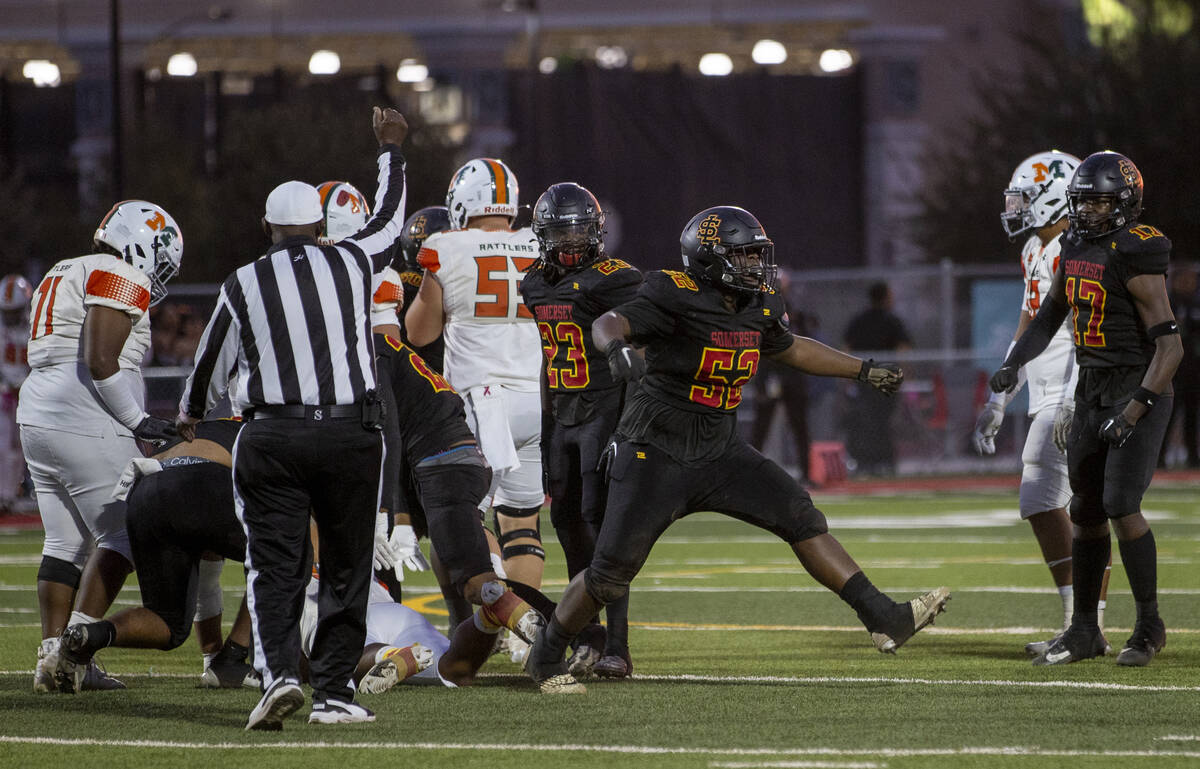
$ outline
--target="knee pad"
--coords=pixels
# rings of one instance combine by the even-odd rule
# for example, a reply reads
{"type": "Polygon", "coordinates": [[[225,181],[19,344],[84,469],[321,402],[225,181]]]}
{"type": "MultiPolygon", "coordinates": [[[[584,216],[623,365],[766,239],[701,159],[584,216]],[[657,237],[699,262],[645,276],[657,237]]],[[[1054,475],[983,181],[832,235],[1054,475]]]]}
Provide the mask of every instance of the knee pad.
{"type": "Polygon", "coordinates": [[[37,580],[61,584],[77,590],[81,579],[82,570],[73,563],[50,556],[43,555],[37,574],[37,580]]]}
{"type": "Polygon", "coordinates": [[[629,582],[609,576],[593,567],[589,567],[584,572],[584,585],[589,595],[597,602],[606,605],[616,602],[628,594],[629,582]]]}
{"type": "Polygon", "coordinates": [[[541,545],[539,508],[530,508],[520,509],[504,505],[496,506],[497,526],[500,531],[497,538],[501,549],[502,558],[506,560],[516,556],[531,555],[545,560],[545,552],[541,545]],[[505,523],[515,524],[525,523],[532,517],[532,528],[527,526],[504,532],[501,517],[508,519],[505,523]],[[534,539],[538,544],[522,544],[510,545],[509,542],[522,538],[534,539]],[[518,522],[513,519],[525,519],[518,522]]]}

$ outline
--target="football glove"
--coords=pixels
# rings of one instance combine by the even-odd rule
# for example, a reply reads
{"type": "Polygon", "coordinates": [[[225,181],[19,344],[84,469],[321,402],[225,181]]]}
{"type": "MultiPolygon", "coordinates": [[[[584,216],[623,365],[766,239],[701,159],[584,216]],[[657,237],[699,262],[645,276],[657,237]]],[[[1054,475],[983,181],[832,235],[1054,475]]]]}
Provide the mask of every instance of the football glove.
{"type": "Polygon", "coordinates": [[[863,361],[856,381],[868,384],[886,395],[895,394],[899,389],[903,381],[904,375],[900,367],[892,363],[882,363],[876,364],[871,358],[863,361]]]}
{"type": "Polygon", "coordinates": [[[1056,414],[1053,429],[1053,439],[1056,447],[1062,452],[1067,452],[1068,440],[1074,416],[1074,402],[1068,399],[1061,404],[1056,414]]]}
{"type": "Polygon", "coordinates": [[[999,402],[989,400],[984,406],[977,419],[971,438],[971,442],[975,451],[982,455],[993,455],[995,451],[994,439],[1000,428],[1004,417],[1004,406],[999,402]]]}
{"type": "Polygon", "coordinates": [[[1099,437],[1116,448],[1121,448],[1127,441],[1132,434],[1135,426],[1128,421],[1122,413],[1106,420],[1099,429],[1099,437]]]}
{"type": "Polygon", "coordinates": [[[635,350],[632,345],[621,339],[614,339],[607,347],[606,354],[610,370],[614,379],[635,382],[641,379],[645,372],[645,361],[635,350]]]}
{"type": "Polygon", "coordinates": [[[996,393],[1005,392],[1011,392],[1017,385],[1019,380],[1017,367],[1013,366],[1003,366],[995,372],[989,381],[989,385],[992,391],[996,393]]]}
{"type": "Polygon", "coordinates": [[[403,581],[403,570],[401,565],[411,571],[420,572],[430,570],[430,565],[419,547],[417,538],[411,525],[401,524],[394,527],[389,541],[390,549],[395,557],[395,572],[398,580],[403,581]]]}
{"type": "Polygon", "coordinates": [[[398,579],[402,577],[401,570],[395,568],[401,559],[393,548],[387,532],[389,512],[381,512],[376,515],[374,537],[373,568],[380,571],[395,570],[398,579]]]}
{"type": "Polygon", "coordinates": [[[134,437],[159,445],[179,434],[173,422],[153,416],[148,415],[137,424],[133,431],[134,437]]]}

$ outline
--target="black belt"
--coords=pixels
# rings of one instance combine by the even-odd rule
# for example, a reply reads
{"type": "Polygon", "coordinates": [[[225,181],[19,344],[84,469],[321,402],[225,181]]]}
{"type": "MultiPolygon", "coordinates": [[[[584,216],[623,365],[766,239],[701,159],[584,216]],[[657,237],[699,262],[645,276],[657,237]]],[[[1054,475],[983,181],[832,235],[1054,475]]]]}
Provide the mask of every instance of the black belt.
{"type": "Polygon", "coordinates": [[[337,420],[344,419],[360,419],[363,411],[362,403],[353,404],[313,405],[290,404],[257,406],[246,411],[244,417],[249,420],[272,419],[302,419],[312,421],[337,420]]]}

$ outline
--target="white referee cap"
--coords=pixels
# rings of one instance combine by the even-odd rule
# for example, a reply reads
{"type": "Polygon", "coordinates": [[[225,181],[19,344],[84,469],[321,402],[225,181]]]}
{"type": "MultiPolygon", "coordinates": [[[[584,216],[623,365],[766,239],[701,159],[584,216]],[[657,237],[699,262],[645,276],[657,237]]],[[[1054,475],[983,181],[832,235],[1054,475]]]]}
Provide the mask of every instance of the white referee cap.
{"type": "Polygon", "coordinates": [[[276,187],[267,197],[265,209],[265,218],[268,223],[279,225],[298,225],[311,224],[322,221],[324,217],[319,193],[314,186],[298,181],[288,181],[276,187]]]}

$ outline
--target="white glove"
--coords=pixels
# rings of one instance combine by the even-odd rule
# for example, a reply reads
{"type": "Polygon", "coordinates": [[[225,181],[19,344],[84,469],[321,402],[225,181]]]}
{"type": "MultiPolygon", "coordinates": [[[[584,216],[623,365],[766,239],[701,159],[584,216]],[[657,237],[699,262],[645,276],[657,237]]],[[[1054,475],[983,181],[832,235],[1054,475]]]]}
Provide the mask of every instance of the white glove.
{"type": "Polygon", "coordinates": [[[428,571],[431,567],[419,547],[417,538],[411,525],[395,525],[390,540],[390,550],[394,554],[396,566],[395,570],[398,582],[403,580],[403,571],[400,567],[401,563],[412,572],[428,571]]]}
{"type": "Polygon", "coordinates": [[[401,571],[395,568],[401,560],[394,549],[388,536],[387,531],[388,517],[391,513],[379,513],[376,517],[374,540],[374,551],[373,566],[375,570],[385,571],[391,569],[396,570],[398,578],[401,571]]]}
{"type": "Polygon", "coordinates": [[[971,442],[976,452],[980,454],[993,455],[995,451],[994,439],[1002,424],[1004,413],[1004,406],[997,401],[989,400],[984,406],[977,419],[974,430],[971,436],[971,442]]]}
{"type": "Polygon", "coordinates": [[[1068,399],[1063,401],[1060,405],[1055,417],[1053,428],[1053,439],[1056,447],[1064,453],[1067,451],[1068,439],[1074,416],[1074,406],[1073,401],[1068,399]]]}

